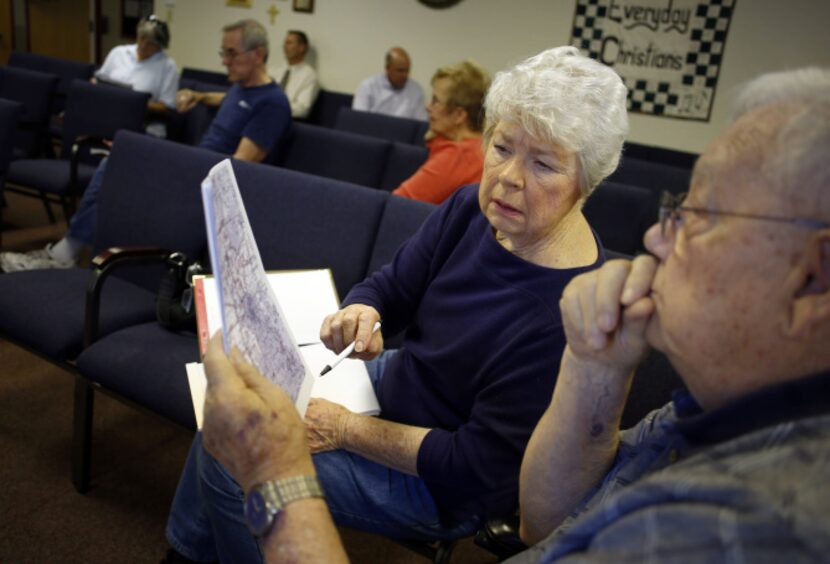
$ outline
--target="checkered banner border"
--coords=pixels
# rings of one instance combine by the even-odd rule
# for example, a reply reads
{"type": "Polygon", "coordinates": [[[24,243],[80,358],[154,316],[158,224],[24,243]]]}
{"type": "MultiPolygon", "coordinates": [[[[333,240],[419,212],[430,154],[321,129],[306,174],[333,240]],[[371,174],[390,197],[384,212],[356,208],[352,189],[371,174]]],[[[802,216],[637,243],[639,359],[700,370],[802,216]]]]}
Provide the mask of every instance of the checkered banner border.
{"type": "MultiPolygon", "coordinates": [[[[687,32],[687,46],[680,70],[655,71],[665,76],[660,79],[653,76],[645,77],[636,74],[636,68],[612,64],[604,60],[602,50],[610,33],[619,32],[620,24],[609,19],[612,4],[616,3],[618,11],[625,0],[577,0],[570,44],[577,47],[586,55],[610,65],[621,75],[628,89],[628,108],[630,112],[692,120],[709,121],[730,21],[735,8],[736,0],[699,0],[694,8],[687,32]]],[[[655,45],[660,46],[660,34],[656,33],[651,37],[655,45]]],[[[671,7],[671,3],[667,0],[666,5],[671,7]]]]}

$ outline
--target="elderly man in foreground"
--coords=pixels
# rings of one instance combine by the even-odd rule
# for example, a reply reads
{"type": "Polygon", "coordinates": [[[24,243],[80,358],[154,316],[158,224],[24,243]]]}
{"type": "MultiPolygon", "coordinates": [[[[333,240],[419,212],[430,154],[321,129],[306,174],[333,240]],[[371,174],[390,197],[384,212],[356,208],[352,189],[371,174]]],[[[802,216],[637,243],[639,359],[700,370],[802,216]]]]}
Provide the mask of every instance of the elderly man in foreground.
{"type": "MultiPolygon", "coordinates": [[[[537,546],[515,557],[515,562],[584,561],[820,561],[830,550],[830,493],[824,484],[830,471],[830,202],[826,153],[830,140],[830,103],[825,92],[815,95],[778,95],[794,80],[786,76],[757,84],[752,108],[706,150],[696,167],[689,196],[683,201],[665,198],[660,220],[645,237],[651,254],[630,261],[613,261],[573,280],[560,301],[568,340],[552,402],[533,435],[522,465],[521,486],[522,534],[537,546]],[[651,345],[666,353],[690,391],[621,434],[619,424],[633,372],[651,345]]],[[[262,481],[312,471],[303,425],[285,396],[236,355],[229,360],[221,351],[221,340],[214,338],[206,360],[209,384],[203,445],[226,465],[246,491],[262,481]]],[[[260,540],[268,561],[344,561],[346,557],[323,501],[314,497],[286,503],[276,510],[275,526],[260,540]]]]}
{"type": "Polygon", "coordinates": [[[825,485],[830,468],[830,168],[826,162],[830,136],[830,102],[827,73],[810,71],[769,76],[749,86],[743,98],[761,106],[747,112],[699,158],[687,198],[664,198],[659,221],[645,236],[650,253],[631,261],[614,261],[573,281],[560,301],[568,341],[552,403],[533,434],[522,465],[521,488],[522,537],[529,543],[538,543],[520,562],[550,561],[565,557],[613,561],[799,561],[825,558],[830,545],[830,493],[825,485]],[[665,353],[690,391],[621,434],[618,429],[633,373],[650,345],[665,353]],[[806,77],[805,88],[786,96],[786,89],[806,77]]]}

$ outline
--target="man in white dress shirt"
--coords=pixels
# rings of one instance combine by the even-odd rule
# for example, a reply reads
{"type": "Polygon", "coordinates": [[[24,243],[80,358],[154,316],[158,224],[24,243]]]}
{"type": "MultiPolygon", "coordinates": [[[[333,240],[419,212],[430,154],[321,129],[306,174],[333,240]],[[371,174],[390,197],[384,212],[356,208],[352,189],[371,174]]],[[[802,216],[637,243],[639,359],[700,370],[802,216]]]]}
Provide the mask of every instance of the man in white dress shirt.
{"type": "Polygon", "coordinates": [[[169,44],[170,34],[167,24],[153,15],[138,22],[136,43],[114,47],[107,56],[102,66],[95,74],[95,80],[122,85],[138,91],[151,93],[151,98],[147,105],[151,115],[148,120],[147,132],[160,137],[166,137],[166,128],[164,123],[158,116],[174,109],[176,103],[175,98],[178,85],[178,74],[176,63],[165,51],[169,44]]]}
{"type": "Polygon", "coordinates": [[[385,71],[369,77],[360,84],[354,97],[352,107],[353,109],[427,121],[423,92],[419,84],[409,78],[411,63],[408,53],[402,47],[393,47],[385,55],[385,71]]]}
{"type": "Polygon", "coordinates": [[[289,100],[293,118],[307,118],[319,90],[319,86],[315,69],[305,61],[309,45],[307,36],[304,32],[297,30],[288,30],[283,45],[285,61],[269,70],[273,79],[280,84],[289,100]]]}

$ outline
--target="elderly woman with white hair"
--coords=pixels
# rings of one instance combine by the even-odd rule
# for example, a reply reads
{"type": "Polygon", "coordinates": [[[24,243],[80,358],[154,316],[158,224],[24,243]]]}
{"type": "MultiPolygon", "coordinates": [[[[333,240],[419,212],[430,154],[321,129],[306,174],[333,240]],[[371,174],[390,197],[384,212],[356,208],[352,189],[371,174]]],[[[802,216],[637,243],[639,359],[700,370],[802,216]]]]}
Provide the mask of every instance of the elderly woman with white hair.
{"type": "MultiPolygon", "coordinates": [[[[486,99],[485,158],[481,184],[464,187],[451,196],[398,251],[393,261],[350,291],[341,310],[325,319],[320,338],[336,353],[355,341],[354,356],[365,360],[381,406],[380,417],[362,416],[323,399],[311,399],[304,422],[314,467],[277,445],[272,457],[279,462],[237,484],[210,451],[229,461],[219,442],[195,440],[168,522],[168,538],[177,553],[193,560],[259,561],[261,549],[248,529],[266,538],[276,517],[256,510],[257,502],[302,483],[303,497],[320,496],[319,482],[336,523],[396,538],[449,539],[471,535],[487,518],[511,513],[517,509],[519,467],[530,434],[549,403],[565,341],[558,305],[562,290],[572,278],[603,263],[603,248],[580,210],[586,197],[617,165],[627,130],[626,89],[616,72],[568,47],[548,50],[496,75],[486,99]],[[383,352],[383,336],[404,332],[403,347],[383,352]],[[374,325],[382,319],[382,332],[373,332],[374,325]]],[[[267,418],[249,418],[243,441],[252,445],[269,424],[267,418]]],[[[285,433],[300,422],[293,413],[279,413],[279,426],[285,433]]],[[[209,363],[208,370],[238,370],[239,359],[230,364],[209,363]]],[[[255,445],[258,458],[265,459],[270,437],[255,445]]],[[[337,378],[337,368],[325,378],[337,378]]]]}

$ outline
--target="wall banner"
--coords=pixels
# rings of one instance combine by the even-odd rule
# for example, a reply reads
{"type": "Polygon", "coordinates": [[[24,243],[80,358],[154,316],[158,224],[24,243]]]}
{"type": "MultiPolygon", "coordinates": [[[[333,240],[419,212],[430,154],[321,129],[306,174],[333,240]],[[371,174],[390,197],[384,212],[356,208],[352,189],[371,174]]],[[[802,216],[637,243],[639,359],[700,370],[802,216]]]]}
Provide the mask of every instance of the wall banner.
{"type": "Polygon", "coordinates": [[[628,88],[628,108],[631,112],[693,120],[709,121],[730,22],[737,0],[577,0],[570,45],[578,47],[583,53],[610,66],[619,73],[628,88]]]}

